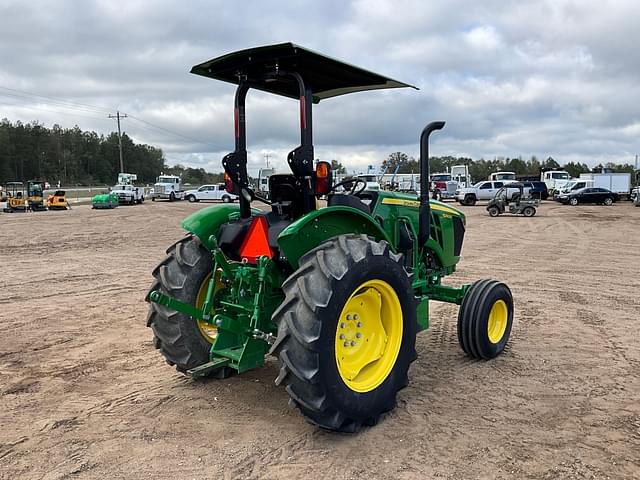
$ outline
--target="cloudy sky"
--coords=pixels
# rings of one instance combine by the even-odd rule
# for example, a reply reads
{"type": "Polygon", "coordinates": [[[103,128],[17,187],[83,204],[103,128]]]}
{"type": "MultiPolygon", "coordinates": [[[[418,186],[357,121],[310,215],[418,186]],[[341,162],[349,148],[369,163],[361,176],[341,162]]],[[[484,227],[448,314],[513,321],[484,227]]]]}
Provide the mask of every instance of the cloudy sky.
{"type": "MultiPolygon", "coordinates": [[[[633,162],[640,149],[640,2],[631,0],[447,1],[188,1],[60,1],[51,2],[0,0],[0,117],[87,129],[108,133],[117,126],[106,116],[118,110],[129,114],[122,127],[134,140],[162,147],[169,164],[181,163],[219,172],[221,155],[233,149],[233,86],[187,73],[191,66],[230,51],[287,40],[419,87],[419,91],[408,89],[361,93],[325,100],[314,108],[316,158],[341,160],[351,170],[364,171],[398,149],[416,157],[420,128],[433,119],[447,120],[447,128],[434,136],[433,154],[492,158],[498,156],[553,157],[560,162],[633,162]]],[[[275,164],[283,167],[286,153],[298,143],[297,102],[252,91],[247,101],[248,139],[252,171],[264,164],[267,153],[275,164]]]]}

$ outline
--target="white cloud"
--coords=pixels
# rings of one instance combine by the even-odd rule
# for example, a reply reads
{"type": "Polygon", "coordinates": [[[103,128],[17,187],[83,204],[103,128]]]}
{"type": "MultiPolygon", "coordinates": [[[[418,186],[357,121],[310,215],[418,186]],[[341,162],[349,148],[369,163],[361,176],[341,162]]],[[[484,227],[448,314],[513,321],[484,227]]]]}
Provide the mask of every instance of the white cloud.
{"type": "MultiPolygon", "coordinates": [[[[119,109],[135,117],[124,120],[123,129],[137,140],[162,147],[168,160],[218,170],[222,154],[233,148],[232,111],[233,86],[187,74],[192,65],[235,49],[290,40],[312,49],[419,86],[421,90],[364,93],[325,101],[315,107],[316,152],[320,158],[336,158],[357,171],[378,163],[396,149],[416,156],[418,135],[423,125],[436,118],[448,120],[446,129],[434,138],[434,153],[490,157],[505,155],[551,155],[561,161],[576,160],[593,164],[606,160],[630,161],[639,149],[640,58],[636,51],[640,36],[636,21],[640,16],[640,3],[628,0],[614,2],[547,0],[537,2],[376,0],[310,2],[246,2],[239,4],[222,1],[166,2],[21,2],[13,0],[0,4],[0,86],[101,107],[96,111],[64,108],[43,98],[13,95],[0,88],[0,117],[24,121],[37,120],[109,133],[116,126],[105,114],[119,109]],[[158,129],[135,118],[163,127],[158,129]]],[[[296,104],[290,101],[252,92],[247,102],[250,168],[258,168],[268,151],[284,169],[286,153],[298,143],[296,104]]]]}

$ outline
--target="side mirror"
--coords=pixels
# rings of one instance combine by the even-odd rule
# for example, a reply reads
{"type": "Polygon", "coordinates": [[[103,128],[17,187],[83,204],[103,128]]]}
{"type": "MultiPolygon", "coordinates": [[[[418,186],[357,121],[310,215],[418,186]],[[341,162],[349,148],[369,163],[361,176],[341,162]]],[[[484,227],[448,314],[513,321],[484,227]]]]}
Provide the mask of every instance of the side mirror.
{"type": "Polygon", "coordinates": [[[328,194],[331,189],[333,185],[332,171],[330,163],[325,161],[319,161],[316,166],[316,170],[315,195],[324,195],[328,194]]]}

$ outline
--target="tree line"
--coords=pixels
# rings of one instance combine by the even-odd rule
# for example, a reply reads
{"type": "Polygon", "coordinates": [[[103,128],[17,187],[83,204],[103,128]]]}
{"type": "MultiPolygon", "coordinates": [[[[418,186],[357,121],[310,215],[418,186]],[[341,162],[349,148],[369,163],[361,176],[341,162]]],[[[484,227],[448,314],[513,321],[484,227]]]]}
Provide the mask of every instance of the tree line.
{"type": "Polygon", "coordinates": [[[165,174],[180,176],[182,184],[200,185],[220,183],[224,181],[224,175],[222,172],[218,173],[211,173],[202,168],[196,168],[186,167],[180,164],[173,166],[165,166],[163,172],[165,174]]]}
{"type": "MultiPolygon", "coordinates": [[[[33,180],[47,181],[53,185],[59,181],[62,185],[110,185],[114,183],[120,170],[117,132],[106,135],[92,131],[83,131],[79,127],[63,128],[57,124],[49,128],[37,122],[25,123],[3,119],[0,123],[0,182],[33,180]]],[[[180,165],[166,166],[162,149],[144,144],[136,144],[125,132],[122,136],[124,171],[137,174],[139,183],[153,183],[160,173],[179,175],[184,183],[195,185],[222,182],[222,173],[210,173],[201,168],[193,168],[180,165]]],[[[521,156],[510,158],[498,157],[492,160],[481,159],[475,160],[465,157],[444,156],[431,158],[431,173],[446,172],[454,165],[468,164],[471,177],[475,180],[486,179],[490,173],[498,171],[513,171],[519,176],[539,177],[541,168],[561,168],[560,164],[550,157],[541,162],[534,155],[525,161],[521,156]]],[[[381,164],[380,173],[419,173],[418,161],[402,152],[392,152],[381,164]]],[[[587,164],[570,162],[562,167],[573,177],[593,171],[587,164]]],[[[603,167],[615,172],[634,172],[634,165],[609,163],[595,167],[598,171],[603,167]]],[[[335,173],[347,173],[344,167],[338,160],[331,160],[335,173]]]]}
{"type": "MultiPolygon", "coordinates": [[[[630,164],[619,164],[609,163],[592,168],[584,163],[571,162],[561,165],[551,157],[541,162],[536,156],[532,156],[526,161],[520,156],[512,158],[498,157],[492,160],[481,159],[475,160],[465,157],[443,156],[445,157],[430,157],[430,173],[447,172],[453,165],[469,165],[469,174],[473,180],[478,181],[487,179],[491,173],[499,171],[513,171],[520,177],[532,177],[539,178],[542,169],[565,169],[571,177],[578,177],[581,173],[600,172],[603,168],[614,173],[634,173],[634,166],[630,164]]],[[[380,172],[393,173],[397,168],[397,173],[419,173],[419,162],[415,159],[402,152],[393,152],[382,162],[380,172]]]]}
{"type": "MultiPolygon", "coordinates": [[[[92,131],[83,131],[77,126],[70,128],[63,128],[58,125],[48,128],[38,122],[24,123],[18,121],[13,123],[4,118],[0,123],[0,182],[36,180],[47,181],[53,185],[59,182],[63,185],[111,185],[115,183],[120,167],[118,141],[118,135],[114,132],[105,136],[92,131]]],[[[125,172],[136,173],[140,183],[153,183],[164,167],[164,157],[161,149],[145,144],[136,144],[128,135],[122,134],[122,144],[125,172]]]]}

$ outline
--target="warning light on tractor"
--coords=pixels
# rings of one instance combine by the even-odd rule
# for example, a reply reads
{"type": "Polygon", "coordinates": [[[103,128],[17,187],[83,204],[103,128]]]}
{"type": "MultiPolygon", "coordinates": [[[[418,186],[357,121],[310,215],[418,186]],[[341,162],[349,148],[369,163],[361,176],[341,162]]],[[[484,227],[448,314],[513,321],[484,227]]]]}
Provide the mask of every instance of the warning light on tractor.
{"type": "Polygon", "coordinates": [[[232,180],[228,173],[224,172],[224,178],[225,190],[229,193],[235,193],[234,190],[234,185],[232,180]]]}
{"type": "Polygon", "coordinates": [[[332,185],[332,177],[331,166],[328,162],[324,161],[319,161],[316,166],[316,184],[315,193],[318,195],[324,195],[328,193],[331,189],[332,185]]]}

